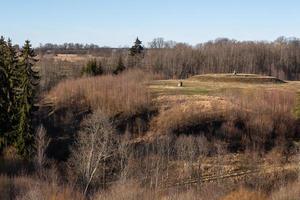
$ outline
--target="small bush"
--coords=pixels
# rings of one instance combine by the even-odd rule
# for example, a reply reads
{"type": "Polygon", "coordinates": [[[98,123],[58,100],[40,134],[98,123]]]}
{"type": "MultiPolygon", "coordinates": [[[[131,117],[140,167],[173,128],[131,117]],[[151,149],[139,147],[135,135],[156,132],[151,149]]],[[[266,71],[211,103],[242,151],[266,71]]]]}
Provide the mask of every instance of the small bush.
{"type": "Polygon", "coordinates": [[[118,74],[124,71],[125,69],[125,65],[124,65],[122,57],[120,56],[118,60],[118,63],[117,63],[113,72],[113,74],[117,75],[118,74]]]}
{"type": "Polygon", "coordinates": [[[98,63],[96,59],[91,59],[93,60],[89,60],[86,65],[82,70],[82,74],[88,76],[94,76],[103,74],[103,72],[102,65],[100,61],[98,63]]]}

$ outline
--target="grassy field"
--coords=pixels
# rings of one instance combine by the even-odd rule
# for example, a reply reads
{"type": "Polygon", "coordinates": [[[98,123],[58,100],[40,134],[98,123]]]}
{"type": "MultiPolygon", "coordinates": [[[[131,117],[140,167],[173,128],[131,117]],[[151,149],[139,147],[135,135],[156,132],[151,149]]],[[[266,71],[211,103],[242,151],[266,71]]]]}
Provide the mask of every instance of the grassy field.
{"type": "Polygon", "coordinates": [[[222,92],[230,90],[287,90],[296,92],[300,90],[300,81],[286,81],[284,82],[276,78],[256,75],[248,75],[230,76],[226,74],[210,74],[204,75],[194,76],[188,79],[181,80],[157,80],[152,82],[149,86],[154,94],[159,95],[215,95],[222,94],[222,92]],[[183,81],[183,87],[178,87],[179,81],[183,81]],[[249,81],[249,77],[251,77],[251,81],[249,81]]]}
{"type": "Polygon", "coordinates": [[[208,81],[221,82],[230,82],[249,83],[255,84],[264,83],[283,83],[285,82],[275,77],[258,75],[256,74],[235,74],[237,75],[231,74],[206,74],[204,75],[197,75],[190,78],[190,80],[194,80],[206,82],[208,81]]]}
{"type": "Polygon", "coordinates": [[[196,124],[203,119],[218,119],[220,115],[228,117],[235,113],[240,113],[240,115],[246,115],[251,122],[259,124],[265,129],[263,123],[270,124],[276,116],[280,118],[285,117],[299,116],[299,101],[300,81],[284,81],[271,77],[247,74],[245,75],[233,76],[226,74],[209,74],[207,75],[201,75],[201,80],[199,80],[199,76],[195,76],[188,79],[181,80],[155,80],[150,83],[149,87],[154,97],[154,102],[160,108],[159,114],[154,121],[153,126],[157,126],[153,132],[162,132],[162,129],[168,129],[181,128],[192,124],[196,124]],[[182,81],[183,87],[178,87],[179,81],[182,81]],[[237,79],[233,81],[224,80],[230,76],[229,79],[237,79]],[[241,80],[242,79],[247,79],[247,81],[241,80]],[[210,77],[214,77],[213,81],[210,77]],[[250,82],[249,77],[252,79],[250,82]],[[259,118],[260,122],[257,121],[259,118]]]}

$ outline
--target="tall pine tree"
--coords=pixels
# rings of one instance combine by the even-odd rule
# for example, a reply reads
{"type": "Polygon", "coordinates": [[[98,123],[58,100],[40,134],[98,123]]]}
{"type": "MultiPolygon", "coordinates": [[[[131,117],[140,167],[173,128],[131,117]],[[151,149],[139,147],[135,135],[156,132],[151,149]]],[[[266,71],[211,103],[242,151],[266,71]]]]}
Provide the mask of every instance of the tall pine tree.
{"type": "Polygon", "coordinates": [[[19,78],[19,85],[18,89],[17,102],[19,111],[17,131],[17,136],[15,144],[20,154],[24,156],[29,156],[32,147],[33,141],[33,123],[32,119],[35,108],[34,105],[36,87],[38,84],[39,76],[37,71],[34,71],[33,66],[37,61],[35,58],[36,56],[33,50],[29,41],[26,41],[21,51],[20,60],[18,68],[19,78]]]}
{"type": "Polygon", "coordinates": [[[8,127],[8,126],[6,122],[8,117],[8,112],[7,114],[6,109],[8,105],[8,96],[7,92],[8,76],[7,70],[5,64],[5,53],[7,49],[6,42],[4,39],[5,38],[1,36],[0,41],[0,148],[1,150],[4,146],[6,142],[5,132],[6,134],[8,127]]]}
{"type": "Polygon", "coordinates": [[[9,39],[8,38],[7,44],[7,48],[5,52],[5,65],[7,73],[7,99],[8,103],[6,108],[6,112],[8,116],[7,120],[6,121],[8,125],[8,129],[5,135],[5,136],[9,142],[13,142],[13,141],[16,136],[16,131],[15,131],[17,123],[18,115],[18,106],[16,96],[16,90],[15,90],[19,83],[17,70],[18,60],[17,52],[16,51],[12,44],[11,40],[9,39]]]}
{"type": "Polygon", "coordinates": [[[137,67],[142,65],[142,63],[141,63],[144,56],[144,47],[142,45],[142,41],[139,40],[139,38],[136,38],[136,41],[135,41],[133,46],[129,49],[129,55],[130,55],[127,61],[127,66],[130,67],[137,67]]]}

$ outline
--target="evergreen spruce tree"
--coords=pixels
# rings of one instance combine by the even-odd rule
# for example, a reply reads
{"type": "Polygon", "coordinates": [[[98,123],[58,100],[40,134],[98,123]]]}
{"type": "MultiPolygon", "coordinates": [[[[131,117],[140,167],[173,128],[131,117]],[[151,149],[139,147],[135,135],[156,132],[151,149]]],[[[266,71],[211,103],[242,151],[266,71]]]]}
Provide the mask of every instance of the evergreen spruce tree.
{"type": "Polygon", "coordinates": [[[127,60],[127,66],[130,67],[137,67],[142,66],[142,60],[144,56],[144,47],[142,45],[142,41],[140,41],[137,37],[136,40],[134,44],[129,50],[129,55],[130,55],[127,60]]]}
{"type": "Polygon", "coordinates": [[[120,56],[118,60],[118,62],[113,72],[113,74],[117,75],[118,74],[125,70],[125,66],[123,62],[122,56],[120,56]]]}
{"type": "Polygon", "coordinates": [[[8,77],[7,80],[7,91],[8,103],[7,107],[6,112],[8,116],[6,121],[9,127],[6,133],[6,137],[8,141],[8,143],[13,143],[16,136],[16,131],[15,131],[17,123],[18,115],[18,106],[16,96],[16,89],[19,83],[19,76],[17,67],[18,63],[18,58],[16,50],[15,50],[10,39],[8,39],[7,46],[7,48],[5,56],[5,64],[7,72],[8,77]]]}
{"type": "Polygon", "coordinates": [[[32,119],[34,110],[35,110],[34,103],[36,87],[38,84],[39,77],[37,72],[33,70],[33,67],[36,62],[34,50],[32,49],[29,41],[26,41],[21,51],[20,60],[18,68],[19,78],[20,81],[17,90],[17,102],[19,113],[18,117],[17,134],[15,144],[20,154],[24,156],[29,156],[32,147],[33,141],[33,123],[32,119]]]}
{"type": "Polygon", "coordinates": [[[7,114],[6,109],[8,105],[8,96],[7,92],[8,84],[8,75],[7,70],[5,64],[5,54],[7,49],[6,44],[6,40],[5,42],[4,37],[1,36],[0,41],[0,149],[2,149],[6,142],[5,133],[7,132],[8,128],[8,126],[6,122],[8,116],[8,112],[7,114]]]}
{"type": "Polygon", "coordinates": [[[130,49],[130,55],[133,56],[139,55],[142,54],[144,49],[142,45],[142,41],[140,41],[137,37],[136,40],[134,44],[130,49]]]}

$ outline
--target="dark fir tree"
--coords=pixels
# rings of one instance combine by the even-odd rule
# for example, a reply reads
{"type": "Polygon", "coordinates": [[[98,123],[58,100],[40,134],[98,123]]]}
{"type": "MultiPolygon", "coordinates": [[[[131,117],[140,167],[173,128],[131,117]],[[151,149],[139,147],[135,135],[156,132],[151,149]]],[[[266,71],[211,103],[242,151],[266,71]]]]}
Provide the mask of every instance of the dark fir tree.
{"type": "Polygon", "coordinates": [[[26,41],[21,51],[19,66],[18,72],[20,77],[19,78],[20,82],[19,83],[17,99],[18,103],[19,114],[18,118],[17,135],[15,144],[20,154],[24,156],[28,156],[31,150],[33,142],[33,123],[32,119],[35,108],[34,106],[35,94],[39,79],[38,72],[33,69],[34,64],[38,61],[35,58],[36,56],[33,50],[29,41],[26,41]]]}
{"type": "Polygon", "coordinates": [[[142,45],[142,41],[140,41],[137,37],[136,40],[134,44],[130,49],[130,55],[132,56],[141,55],[143,53],[144,47],[142,45]]]}
{"type": "Polygon", "coordinates": [[[125,70],[125,66],[123,62],[122,56],[120,56],[113,72],[113,74],[117,75],[118,74],[125,70]]]}
{"type": "Polygon", "coordinates": [[[17,68],[18,62],[18,58],[17,53],[15,49],[12,44],[11,40],[9,39],[7,43],[5,53],[4,60],[4,64],[7,74],[6,91],[7,89],[6,95],[7,93],[7,103],[5,111],[6,112],[8,116],[6,120],[6,123],[8,127],[6,131],[5,136],[8,141],[8,143],[11,143],[16,136],[15,134],[15,130],[18,116],[18,107],[16,99],[16,89],[19,83],[19,77],[17,68]]]}
{"type": "Polygon", "coordinates": [[[7,78],[8,78],[7,72],[5,64],[5,53],[7,49],[6,42],[4,39],[5,38],[1,36],[0,41],[0,148],[2,149],[4,145],[6,142],[5,133],[7,132],[8,126],[6,122],[8,115],[8,114],[6,111],[6,109],[8,105],[8,97],[7,90],[8,82],[7,78]]]}

